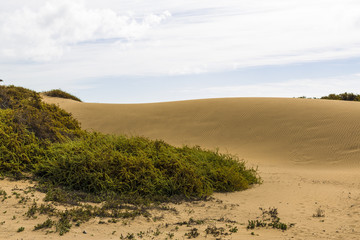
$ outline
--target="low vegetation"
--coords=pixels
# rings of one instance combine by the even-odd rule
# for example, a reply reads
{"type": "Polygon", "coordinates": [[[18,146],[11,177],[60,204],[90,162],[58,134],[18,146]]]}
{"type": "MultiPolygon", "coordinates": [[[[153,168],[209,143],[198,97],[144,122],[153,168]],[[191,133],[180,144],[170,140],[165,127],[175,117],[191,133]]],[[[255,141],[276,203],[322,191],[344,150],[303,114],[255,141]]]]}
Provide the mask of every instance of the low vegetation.
{"type": "Polygon", "coordinates": [[[43,92],[44,95],[52,97],[56,97],[60,98],[71,99],[77,101],[82,102],[79,98],[73,95],[61,90],[62,89],[56,89],[52,90],[43,92]]]}
{"type": "MultiPolygon", "coordinates": [[[[80,201],[106,202],[100,209],[95,208],[83,207],[77,212],[63,212],[56,215],[59,219],[56,223],[50,220],[34,228],[38,229],[46,228],[54,225],[60,234],[66,233],[70,228],[76,216],[89,216],[80,220],[85,221],[92,217],[102,215],[115,218],[122,217],[133,217],[140,215],[147,214],[141,206],[148,205],[155,202],[162,202],[184,200],[205,199],[214,192],[227,192],[243,190],[261,182],[256,170],[246,168],[244,162],[231,155],[203,149],[199,147],[174,147],[160,140],[152,140],[142,137],[128,137],[86,132],[80,128],[80,124],[68,113],[57,106],[44,103],[38,93],[24,88],[12,86],[0,86],[0,174],[20,178],[28,177],[41,183],[37,188],[47,192],[46,200],[56,201],[78,205],[80,201]],[[120,211],[124,205],[131,203],[131,211],[120,211]],[[121,209],[117,211],[111,211],[111,216],[108,209],[121,209]]],[[[37,206],[32,206],[27,214],[29,218],[40,211],[47,211],[48,216],[52,216],[51,209],[45,209],[39,210],[37,206]]],[[[1,197],[5,199],[6,195],[2,192],[1,197]]]]}
{"type": "Polygon", "coordinates": [[[201,149],[197,147],[188,147],[176,148],[162,141],[154,141],[140,137],[125,138],[127,137],[105,135],[98,133],[90,133],[79,139],[51,145],[47,150],[46,159],[37,165],[35,174],[43,181],[69,189],[95,194],[113,193],[119,196],[141,198],[164,201],[172,197],[199,198],[207,197],[213,192],[227,192],[247,189],[252,184],[259,183],[255,170],[251,169],[246,169],[244,163],[239,161],[235,157],[201,149]]]}
{"type": "MultiPolygon", "coordinates": [[[[320,99],[335,100],[352,101],[360,101],[360,95],[358,94],[350,93],[344,92],[346,93],[336,94],[330,94],[326,96],[321,97],[320,99]]],[[[302,96],[297,98],[310,99],[318,99],[315,97],[311,98],[311,97],[302,96]]]]}
{"type": "Polygon", "coordinates": [[[38,163],[46,157],[46,150],[52,143],[61,142],[70,139],[76,139],[86,133],[81,129],[79,123],[68,113],[56,106],[47,104],[41,101],[40,95],[33,91],[24,88],[11,86],[0,86],[0,174],[10,174],[18,176],[23,175],[23,173],[32,171],[38,163]]]}
{"type": "Polygon", "coordinates": [[[252,229],[259,228],[264,227],[262,228],[268,227],[285,231],[286,230],[290,227],[294,226],[294,224],[288,224],[281,222],[279,216],[278,218],[278,213],[277,208],[269,208],[268,210],[261,208],[260,209],[262,212],[261,216],[259,219],[253,220],[249,220],[248,223],[247,229],[252,229]]]}
{"type": "Polygon", "coordinates": [[[352,93],[350,93],[344,92],[346,93],[336,94],[329,94],[328,96],[324,96],[320,98],[322,99],[336,100],[353,101],[360,101],[360,95],[352,93]]]}

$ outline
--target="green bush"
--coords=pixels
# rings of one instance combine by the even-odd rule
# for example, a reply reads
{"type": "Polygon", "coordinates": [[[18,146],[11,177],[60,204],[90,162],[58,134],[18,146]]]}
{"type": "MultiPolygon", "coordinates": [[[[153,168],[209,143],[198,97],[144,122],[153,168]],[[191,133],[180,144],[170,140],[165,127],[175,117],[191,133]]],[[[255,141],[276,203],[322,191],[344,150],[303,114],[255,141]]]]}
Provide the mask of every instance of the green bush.
{"type": "Polygon", "coordinates": [[[199,147],[187,147],[177,148],[160,141],[152,141],[146,138],[136,137],[130,138],[92,133],[80,139],[52,145],[48,150],[47,160],[37,166],[36,175],[53,184],[57,184],[72,190],[78,190],[92,193],[113,192],[120,195],[137,196],[154,199],[166,198],[176,196],[183,196],[187,198],[208,196],[214,191],[234,191],[246,189],[252,184],[259,183],[259,179],[254,169],[245,169],[245,165],[232,156],[200,149],[199,147]]]}
{"type": "Polygon", "coordinates": [[[44,95],[52,97],[56,97],[60,98],[71,99],[76,101],[83,102],[80,99],[73,95],[63,91],[60,89],[53,89],[55,90],[51,90],[49,91],[43,92],[44,95]]]}
{"type": "Polygon", "coordinates": [[[354,94],[355,93],[350,93],[344,92],[346,93],[338,94],[330,94],[327,96],[321,97],[321,99],[337,100],[354,101],[360,101],[360,95],[354,94]]]}
{"type": "Polygon", "coordinates": [[[39,94],[33,91],[24,88],[11,86],[0,86],[0,173],[9,173],[18,176],[23,171],[28,171],[34,168],[34,164],[36,164],[44,158],[47,146],[54,142],[59,142],[80,137],[85,133],[80,127],[79,123],[69,114],[55,105],[50,105],[42,102],[39,94]]]}

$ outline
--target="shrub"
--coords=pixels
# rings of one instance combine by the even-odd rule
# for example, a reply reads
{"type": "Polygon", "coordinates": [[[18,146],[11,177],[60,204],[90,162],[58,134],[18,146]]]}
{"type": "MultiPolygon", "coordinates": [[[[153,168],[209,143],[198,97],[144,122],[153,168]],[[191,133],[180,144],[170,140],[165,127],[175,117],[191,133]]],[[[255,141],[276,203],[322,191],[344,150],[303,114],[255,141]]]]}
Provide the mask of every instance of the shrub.
{"type": "Polygon", "coordinates": [[[337,100],[354,101],[360,101],[360,95],[354,94],[355,93],[350,93],[344,92],[346,93],[338,94],[330,94],[327,96],[321,97],[321,99],[337,100]]]}
{"type": "Polygon", "coordinates": [[[73,95],[61,90],[62,89],[53,89],[55,90],[51,90],[49,91],[43,92],[44,95],[52,97],[56,97],[60,98],[71,99],[77,101],[82,102],[79,98],[73,95]]]}
{"type": "Polygon", "coordinates": [[[24,88],[11,86],[0,86],[0,173],[9,173],[18,177],[24,171],[28,171],[34,168],[34,165],[44,158],[47,146],[54,142],[59,142],[79,137],[85,133],[80,127],[79,123],[68,113],[56,106],[43,103],[39,94],[33,91],[24,88]]]}
{"type": "Polygon", "coordinates": [[[252,184],[261,182],[254,169],[245,169],[245,165],[232,156],[204,150],[198,147],[186,147],[179,148],[173,147],[161,141],[152,141],[146,138],[138,137],[129,138],[118,136],[105,135],[98,133],[93,133],[85,136],[81,139],[64,143],[54,144],[48,150],[47,160],[37,166],[36,175],[45,181],[63,186],[71,190],[78,190],[91,193],[113,192],[119,195],[137,196],[154,199],[158,199],[179,196],[202,198],[208,196],[214,191],[234,191],[246,189],[252,184]]]}

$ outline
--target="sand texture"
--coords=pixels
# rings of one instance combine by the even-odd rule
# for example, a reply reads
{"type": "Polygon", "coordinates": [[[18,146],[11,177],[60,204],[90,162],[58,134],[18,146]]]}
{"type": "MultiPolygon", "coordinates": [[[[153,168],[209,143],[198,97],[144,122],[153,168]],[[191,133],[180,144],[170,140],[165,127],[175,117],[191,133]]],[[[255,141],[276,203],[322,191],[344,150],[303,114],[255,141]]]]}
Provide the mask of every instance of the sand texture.
{"type": "MultiPolygon", "coordinates": [[[[200,234],[196,239],[293,239],[360,239],[360,120],[360,103],[352,102],[306,99],[246,98],[214,99],[148,104],[107,104],[83,103],[62,99],[45,97],[45,101],[58,104],[81,122],[83,128],[113,134],[140,135],[155,139],[162,139],[174,145],[198,145],[211,149],[219,148],[220,152],[227,152],[238,155],[240,159],[245,159],[249,166],[257,166],[264,183],[249,190],[226,194],[218,193],[214,194],[215,199],[209,202],[187,203],[171,206],[177,209],[178,213],[164,212],[152,213],[159,218],[149,221],[141,217],[132,221],[113,224],[98,224],[99,219],[94,219],[78,228],[72,228],[70,233],[60,237],[54,233],[46,235],[44,231],[36,232],[32,231],[33,226],[42,221],[21,216],[27,209],[18,207],[16,200],[12,198],[0,203],[0,222],[5,221],[0,227],[0,239],[120,239],[121,234],[135,233],[135,239],[142,239],[136,234],[141,231],[146,232],[143,239],[170,239],[170,235],[174,234],[173,239],[188,239],[184,234],[196,226],[200,234]],[[261,214],[259,207],[267,209],[271,207],[277,208],[282,222],[296,224],[286,231],[262,228],[251,230],[245,229],[249,220],[257,219],[261,214]],[[205,229],[209,226],[223,227],[227,230],[236,226],[238,231],[229,235],[214,236],[205,234],[205,229]],[[175,225],[190,218],[203,220],[202,224],[186,226],[175,225]],[[320,208],[324,216],[313,217],[320,208]],[[15,231],[21,226],[25,226],[25,230],[19,233],[15,231]],[[17,219],[11,219],[17,210],[17,219]],[[160,233],[156,235],[157,228],[160,233]]],[[[2,179],[0,187],[11,192],[16,183],[2,179]]],[[[33,196],[41,200],[41,196],[33,196]]]]}

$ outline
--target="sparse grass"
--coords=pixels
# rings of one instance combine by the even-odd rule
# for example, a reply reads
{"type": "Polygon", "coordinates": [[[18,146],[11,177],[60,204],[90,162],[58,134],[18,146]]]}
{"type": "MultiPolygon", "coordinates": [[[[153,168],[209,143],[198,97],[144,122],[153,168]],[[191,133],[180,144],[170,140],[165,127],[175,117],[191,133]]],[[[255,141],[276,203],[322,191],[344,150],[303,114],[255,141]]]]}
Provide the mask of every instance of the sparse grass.
{"type": "Polygon", "coordinates": [[[82,102],[79,98],[60,89],[56,89],[52,90],[43,92],[44,95],[52,97],[56,97],[60,98],[71,99],[77,101],[82,102]]]}
{"type": "Polygon", "coordinates": [[[278,217],[278,213],[277,208],[269,208],[268,210],[261,208],[259,209],[262,211],[261,220],[249,220],[248,223],[247,229],[254,229],[258,227],[269,227],[282,230],[284,231],[293,226],[294,224],[289,225],[282,222],[280,222],[280,218],[278,217]]]}

